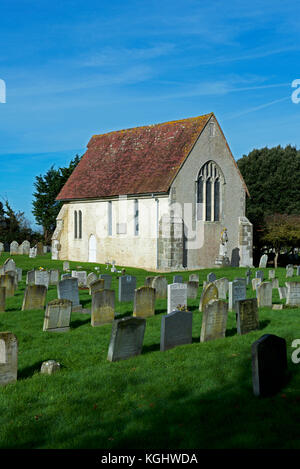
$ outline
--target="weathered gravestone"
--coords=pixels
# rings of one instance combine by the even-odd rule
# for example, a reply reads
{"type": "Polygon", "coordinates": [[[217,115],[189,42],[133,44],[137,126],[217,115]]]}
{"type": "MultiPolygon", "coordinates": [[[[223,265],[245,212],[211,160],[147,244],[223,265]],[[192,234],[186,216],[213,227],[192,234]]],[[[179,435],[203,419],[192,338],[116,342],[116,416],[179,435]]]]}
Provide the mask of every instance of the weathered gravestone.
{"type": "Polygon", "coordinates": [[[274,279],[275,277],[275,271],[276,270],[272,269],[270,270],[269,270],[268,274],[268,278],[270,279],[274,279]]]}
{"type": "Polygon", "coordinates": [[[287,288],[286,304],[289,305],[300,305],[300,282],[286,282],[285,284],[287,288]]]}
{"type": "Polygon", "coordinates": [[[98,280],[98,275],[93,272],[92,272],[87,275],[87,285],[89,288],[92,282],[93,284],[93,282],[98,280]]]}
{"type": "Polygon", "coordinates": [[[85,271],[74,271],[74,269],[71,273],[72,277],[77,278],[78,280],[78,287],[87,287],[87,272],[85,271]]]}
{"type": "Polygon", "coordinates": [[[208,283],[203,289],[202,293],[200,298],[199,309],[200,312],[204,312],[206,304],[211,300],[214,299],[218,299],[218,290],[215,284],[213,283],[208,283]]]}
{"type": "Polygon", "coordinates": [[[111,275],[107,274],[100,274],[99,277],[100,280],[104,280],[104,289],[109,290],[111,289],[112,277],[111,275]]]}
{"type": "Polygon", "coordinates": [[[255,291],[256,291],[257,286],[261,284],[262,282],[263,281],[259,278],[256,278],[252,279],[252,290],[255,291]]]}
{"type": "Polygon", "coordinates": [[[135,290],[134,303],[133,316],[136,317],[147,318],[155,315],[155,308],[156,290],[151,287],[143,286],[135,290]]]}
{"type": "Polygon", "coordinates": [[[128,318],[118,319],[113,322],[110,342],[109,346],[107,359],[110,361],[116,361],[126,359],[141,354],[142,350],[144,336],[146,325],[146,319],[130,317],[128,318]]]}
{"type": "Polygon", "coordinates": [[[152,284],[152,283],[155,277],[153,276],[147,276],[145,279],[145,286],[150,286],[151,288],[152,284]]]}
{"type": "Polygon", "coordinates": [[[136,278],[137,277],[133,276],[126,275],[124,276],[119,277],[119,300],[120,302],[133,301],[136,287],[136,278]]]}
{"type": "Polygon", "coordinates": [[[293,277],[294,273],[294,268],[292,267],[288,267],[286,270],[286,278],[293,277]]]}
{"type": "Polygon", "coordinates": [[[72,306],[71,300],[61,299],[56,299],[51,301],[47,304],[44,321],[43,327],[43,331],[56,332],[65,332],[69,331],[70,325],[70,321],[72,306]]]}
{"type": "Polygon", "coordinates": [[[39,310],[44,309],[47,291],[47,287],[43,285],[28,285],[25,290],[22,307],[22,311],[29,310],[39,310]]]}
{"type": "Polygon", "coordinates": [[[4,250],[4,243],[0,242],[0,255],[4,250]]]}
{"type": "Polygon", "coordinates": [[[192,274],[190,275],[189,276],[189,281],[194,281],[198,282],[199,285],[199,275],[197,274],[192,274]]]}
{"type": "Polygon", "coordinates": [[[19,247],[19,250],[20,254],[27,255],[29,255],[30,251],[30,242],[26,240],[25,239],[19,247]]]}
{"type": "Polygon", "coordinates": [[[44,255],[43,243],[42,242],[38,242],[35,247],[36,247],[37,256],[38,255],[44,255]]]}
{"type": "Polygon", "coordinates": [[[211,299],[205,306],[202,319],[201,333],[200,338],[200,342],[203,342],[216,339],[225,337],[227,321],[228,313],[228,305],[225,300],[217,299],[211,299]]]}
{"type": "Polygon", "coordinates": [[[237,329],[237,333],[241,335],[251,332],[251,331],[259,329],[258,308],[257,298],[248,299],[240,300],[236,302],[236,313],[237,329]]]}
{"type": "Polygon", "coordinates": [[[35,278],[34,279],[35,285],[44,285],[48,290],[49,282],[49,272],[44,270],[35,270],[34,273],[35,278]]]}
{"type": "Polygon", "coordinates": [[[8,271],[14,271],[12,270],[16,271],[16,265],[13,259],[9,258],[4,262],[3,266],[4,272],[4,273],[8,271]]]}
{"type": "Polygon", "coordinates": [[[257,297],[258,307],[271,307],[272,305],[272,284],[269,282],[263,282],[257,286],[257,297]]]}
{"type": "Polygon", "coordinates": [[[5,287],[6,289],[6,298],[11,297],[13,297],[15,293],[15,282],[14,277],[7,273],[5,274],[0,276],[0,287],[5,287]]]}
{"type": "Polygon", "coordinates": [[[244,279],[237,279],[232,282],[229,282],[229,309],[230,311],[235,310],[236,303],[237,301],[246,299],[246,280],[244,279]]]}
{"type": "Polygon", "coordinates": [[[61,280],[63,280],[67,278],[72,278],[72,277],[71,273],[66,273],[61,275],[61,280]]]}
{"type": "Polygon", "coordinates": [[[10,255],[18,255],[19,253],[19,246],[18,242],[14,241],[13,240],[10,244],[10,255]]]}
{"type": "Polygon", "coordinates": [[[173,278],[173,283],[183,283],[183,279],[182,275],[174,275],[173,278]]]}
{"type": "Polygon", "coordinates": [[[63,271],[68,271],[70,268],[69,261],[64,261],[63,264],[63,271]]]}
{"type": "Polygon", "coordinates": [[[216,279],[216,275],[212,272],[208,274],[207,277],[207,282],[210,283],[214,282],[216,279]]]}
{"type": "Polygon", "coordinates": [[[105,280],[103,279],[97,279],[97,280],[91,283],[89,287],[89,294],[92,295],[101,290],[104,290],[105,288],[105,280]]]}
{"type": "Polygon", "coordinates": [[[71,277],[59,281],[57,288],[58,298],[61,299],[67,299],[71,301],[72,303],[72,312],[75,312],[81,310],[82,306],[80,304],[79,299],[78,286],[78,282],[77,278],[73,278],[71,277]]]}
{"type": "Polygon", "coordinates": [[[34,285],[35,283],[35,270],[31,270],[27,272],[26,277],[26,285],[34,285]]]}
{"type": "Polygon", "coordinates": [[[265,253],[264,255],[262,255],[260,259],[259,266],[261,268],[266,268],[268,259],[268,257],[265,253]]]}
{"type": "Polygon", "coordinates": [[[57,285],[60,279],[59,278],[59,270],[57,269],[51,269],[49,272],[49,284],[52,285],[57,285]]]}
{"type": "Polygon", "coordinates": [[[256,278],[262,279],[260,280],[263,281],[264,277],[264,272],[259,270],[257,272],[256,270],[255,277],[256,278]]]}
{"type": "Polygon", "coordinates": [[[167,297],[167,291],[168,283],[167,278],[166,278],[163,276],[157,276],[153,278],[153,279],[150,286],[155,289],[156,293],[156,299],[166,299],[167,297]]]}
{"type": "Polygon", "coordinates": [[[36,247],[32,247],[34,248],[30,248],[29,253],[29,258],[35,258],[37,254],[36,247]]]}
{"type": "Polygon", "coordinates": [[[17,279],[18,282],[22,281],[22,269],[18,267],[16,267],[17,279]]]}
{"type": "Polygon", "coordinates": [[[108,290],[105,289],[98,291],[92,295],[91,325],[94,327],[96,326],[100,326],[104,324],[112,323],[114,321],[115,311],[115,294],[114,290],[108,290]]]}
{"type": "Polygon", "coordinates": [[[272,283],[271,281],[272,289],[280,288],[279,287],[279,282],[278,278],[272,278],[272,283]]]}
{"type": "Polygon", "coordinates": [[[278,291],[280,299],[285,299],[287,295],[287,287],[278,287],[278,291]]]}
{"type": "Polygon", "coordinates": [[[198,290],[199,284],[197,281],[189,281],[186,283],[187,287],[187,298],[190,299],[196,299],[198,294],[198,290]]]}
{"type": "Polygon", "coordinates": [[[183,307],[187,308],[187,285],[182,283],[173,283],[168,285],[168,292],[167,297],[168,295],[167,304],[167,312],[168,314],[183,307]]]}
{"type": "Polygon", "coordinates": [[[296,269],[296,275],[299,276],[300,276],[300,266],[297,266],[296,269]]]}
{"type": "Polygon", "coordinates": [[[275,395],[286,383],[287,377],[287,360],[286,343],[285,339],[279,337],[271,334],[266,334],[253,343],[251,348],[252,356],[252,382],[254,395],[264,397],[275,395]]]}
{"type": "Polygon", "coordinates": [[[5,311],[6,303],[6,287],[0,287],[0,312],[4,312],[5,311]]]}
{"type": "Polygon", "coordinates": [[[214,283],[218,290],[218,298],[221,299],[226,299],[229,287],[229,282],[227,278],[221,278],[214,281],[214,283]]]}
{"type": "Polygon", "coordinates": [[[18,287],[18,275],[16,270],[14,271],[6,271],[5,275],[9,275],[13,278],[15,289],[18,287]]]}
{"type": "Polygon", "coordinates": [[[60,370],[61,367],[59,363],[54,360],[48,360],[42,363],[40,373],[42,374],[46,374],[51,375],[60,370]]]}
{"type": "Polygon", "coordinates": [[[193,313],[188,311],[174,311],[169,314],[162,316],[161,327],[160,351],[165,351],[172,348],[180,345],[191,344],[192,342],[192,333],[193,317],[193,313]]]}
{"type": "Polygon", "coordinates": [[[17,381],[18,361],[18,344],[16,336],[10,332],[0,332],[0,386],[4,386],[10,383],[17,381]]]}

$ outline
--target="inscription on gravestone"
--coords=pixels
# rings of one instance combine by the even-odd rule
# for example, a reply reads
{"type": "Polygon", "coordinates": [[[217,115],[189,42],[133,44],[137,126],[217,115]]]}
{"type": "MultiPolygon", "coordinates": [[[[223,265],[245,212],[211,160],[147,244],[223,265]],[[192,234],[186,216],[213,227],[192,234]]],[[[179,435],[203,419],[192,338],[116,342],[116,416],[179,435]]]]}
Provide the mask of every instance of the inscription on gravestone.
{"type": "Polygon", "coordinates": [[[126,359],[141,354],[146,324],[146,319],[129,317],[129,318],[118,319],[113,322],[110,342],[109,346],[107,359],[110,361],[116,361],[126,359]]]}
{"type": "Polygon", "coordinates": [[[72,277],[59,281],[57,287],[58,299],[67,299],[71,301],[72,303],[72,307],[75,307],[80,305],[79,299],[78,286],[78,282],[77,278],[70,278],[72,277]]]}
{"type": "Polygon", "coordinates": [[[136,288],[136,277],[127,275],[119,277],[119,301],[125,302],[128,301],[133,301],[134,297],[134,293],[136,288]]]}
{"type": "Polygon", "coordinates": [[[246,299],[237,301],[236,305],[237,333],[241,335],[251,332],[251,331],[259,329],[258,310],[257,298],[252,298],[250,299],[246,299]]]}
{"type": "Polygon", "coordinates": [[[200,340],[200,342],[203,342],[216,339],[225,337],[227,320],[228,314],[228,305],[225,300],[217,299],[211,299],[205,306],[202,321],[200,340]]]}
{"type": "Polygon", "coordinates": [[[245,279],[237,279],[232,282],[229,282],[229,310],[234,310],[236,305],[236,302],[240,300],[246,299],[246,283],[245,279]]]}
{"type": "Polygon", "coordinates": [[[168,285],[168,301],[167,312],[168,314],[178,309],[179,305],[188,307],[187,306],[187,285],[182,283],[175,283],[168,285]]]}
{"type": "Polygon", "coordinates": [[[70,321],[72,305],[71,301],[64,299],[56,299],[49,302],[46,309],[43,328],[43,331],[60,332],[65,332],[69,330],[70,321]]]}
{"type": "Polygon", "coordinates": [[[287,288],[286,299],[286,304],[289,305],[300,305],[300,282],[286,282],[285,284],[287,288]]]}

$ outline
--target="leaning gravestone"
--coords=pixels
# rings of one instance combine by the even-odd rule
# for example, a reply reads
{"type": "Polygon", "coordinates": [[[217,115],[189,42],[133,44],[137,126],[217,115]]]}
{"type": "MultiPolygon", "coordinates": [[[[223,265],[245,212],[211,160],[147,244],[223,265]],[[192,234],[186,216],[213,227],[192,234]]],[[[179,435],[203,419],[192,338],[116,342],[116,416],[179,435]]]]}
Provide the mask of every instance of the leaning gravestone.
{"type": "Polygon", "coordinates": [[[47,304],[44,321],[43,327],[43,331],[56,332],[65,332],[69,331],[70,327],[70,321],[72,306],[71,300],[61,299],[56,299],[51,301],[47,304]]]}
{"type": "Polygon", "coordinates": [[[6,274],[0,276],[0,287],[5,287],[6,289],[6,297],[13,297],[15,293],[15,282],[14,277],[13,277],[9,274],[6,273],[6,274]]]}
{"type": "Polygon", "coordinates": [[[126,275],[124,276],[119,277],[119,300],[120,302],[133,301],[134,297],[134,293],[136,288],[136,278],[137,277],[133,276],[126,275]]]}
{"type": "Polygon", "coordinates": [[[199,310],[200,312],[204,312],[206,304],[211,300],[214,299],[218,299],[218,290],[215,284],[213,283],[208,283],[203,289],[200,300],[199,306],[199,310]]]}
{"type": "Polygon", "coordinates": [[[115,320],[112,325],[112,330],[107,359],[112,362],[129,358],[141,354],[146,324],[146,319],[140,318],[129,317],[126,318],[115,320]]]}
{"type": "Polygon", "coordinates": [[[0,386],[4,386],[10,383],[17,381],[18,361],[18,344],[16,336],[10,332],[0,332],[0,386]]]}
{"type": "Polygon", "coordinates": [[[286,282],[285,284],[287,288],[286,305],[299,305],[300,307],[300,282],[286,282]]]}
{"type": "Polygon", "coordinates": [[[189,277],[189,281],[195,281],[199,283],[199,275],[197,274],[191,274],[189,277]]]}
{"type": "Polygon", "coordinates": [[[14,241],[13,240],[10,244],[10,255],[18,255],[19,253],[19,246],[18,242],[14,241]]]}
{"type": "Polygon", "coordinates": [[[111,289],[112,277],[111,275],[107,274],[100,274],[99,277],[100,280],[104,280],[104,289],[109,290],[111,289]]]}
{"type": "Polygon", "coordinates": [[[6,302],[6,288],[4,287],[0,287],[0,312],[5,312],[6,302]]]}
{"type": "Polygon", "coordinates": [[[268,257],[265,253],[263,256],[261,256],[259,264],[259,268],[266,268],[267,265],[268,257]]]}
{"type": "Polygon", "coordinates": [[[188,311],[174,311],[169,314],[162,316],[161,327],[160,351],[165,351],[172,348],[180,345],[191,344],[192,342],[192,333],[193,317],[193,313],[188,311]]]}
{"type": "Polygon", "coordinates": [[[49,283],[49,272],[44,270],[36,270],[34,271],[35,279],[35,285],[43,285],[47,287],[48,289],[49,283]]]}
{"type": "Polygon", "coordinates": [[[198,294],[198,290],[199,284],[197,281],[189,281],[186,283],[187,287],[187,298],[190,299],[196,299],[198,294]]]}
{"type": "Polygon", "coordinates": [[[278,287],[278,291],[280,299],[285,299],[287,295],[287,287],[278,287]]]}
{"type": "Polygon", "coordinates": [[[105,283],[104,279],[97,279],[97,280],[91,283],[89,287],[89,294],[93,296],[95,293],[101,290],[104,290],[105,288],[105,283]]]}
{"type": "Polygon", "coordinates": [[[93,282],[98,280],[98,276],[93,272],[92,272],[87,275],[87,285],[89,288],[92,282],[93,284],[93,282]]]}
{"type": "Polygon", "coordinates": [[[236,311],[237,329],[237,333],[241,335],[251,332],[251,331],[259,329],[258,308],[257,298],[252,298],[250,299],[240,300],[236,302],[236,311]]]}
{"type": "Polygon", "coordinates": [[[57,269],[51,269],[49,272],[49,284],[52,285],[57,285],[59,281],[59,270],[57,269]]]}
{"type": "Polygon", "coordinates": [[[80,309],[79,295],[78,290],[78,282],[77,278],[73,278],[72,277],[59,281],[59,282],[57,286],[57,291],[59,300],[60,299],[67,299],[71,301],[72,303],[72,312],[77,311],[75,310],[80,309]]]}
{"type": "Polygon", "coordinates": [[[221,278],[214,281],[214,283],[218,290],[218,298],[221,299],[226,299],[229,287],[229,282],[227,278],[221,278]]]}
{"type": "Polygon", "coordinates": [[[183,283],[183,279],[182,275],[174,275],[173,278],[173,283],[183,283]]]}
{"type": "Polygon", "coordinates": [[[261,284],[257,286],[257,295],[258,307],[272,307],[272,284],[269,282],[262,282],[261,284]]]}
{"type": "Polygon", "coordinates": [[[210,283],[214,282],[216,279],[216,275],[212,272],[208,274],[207,277],[207,282],[210,283]]]}
{"type": "Polygon", "coordinates": [[[186,307],[187,309],[187,285],[182,283],[173,283],[168,285],[167,312],[168,314],[180,308],[181,307],[186,307]]]}
{"type": "Polygon", "coordinates": [[[39,310],[44,309],[47,291],[47,287],[43,285],[28,285],[25,290],[22,307],[22,311],[29,310],[39,310]]]}
{"type": "Polygon", "coordinates": [[[4,262],[3,267],[4,269],[4,273],[8,271],[16,270],[16,265],[13,259],[9,258],[4,262]]]}
{"type": "Polygon", "coordinates": [[[237,279],[232,282],[229,282],[229,310],[231,311],[235,310],[235,306],[237,301],[246,299],[246,280],[244,279],[237,279]]]}
{"type": "Polygon", "coordinates": [[[286,343],[285,339],[279,337],[271,334],[266,334],[252,344],[251,350],[252,354],[252,379],[254,395],[264,397],[275,395],[286,383],[287,373],[287,360],[286,343]]]}
{"type": "Polygon", "coordinates": [[[286,278],[291,277],[293,277],[294,273],[294,268],[292,267],[288,267],[286,270],[286,278]]]}
{"type": "Polygon", "coordinates": [[[103,289],[103,290],[98,291],[92,295],[91,325],[94,327],[96,326],[100,326],[104,324],[112,323],[114,321],[115,313],[115,294],[114,290],[107,290],[103,289]]]}
{"type": "Polygon", "coordinates": [[[202,319],[201,333],[200,338],[200,342],[203,342],[216,339],[225,337],[227,321],[228,313],[228,305],[225,300],[217,299],[211,299],[205,306],[202,319]]]}
{"type": "Polygon", "coordinates": [[[135,290],[134,303],[133,316],[136,317],[147,318],[155,315],[155,306],[156,290],[151,287],[143,286],[135,290]]]}
{"type": "Polygon", "coordinates": [[[158,276],[154,277],[149,277],[153,279],[151,283],[151,285],[147,285],[155,289],[156,293],[156,299],[166,299],[167,297],[167,292],[168,282],[166,277],[162,276],[158,276]]]}

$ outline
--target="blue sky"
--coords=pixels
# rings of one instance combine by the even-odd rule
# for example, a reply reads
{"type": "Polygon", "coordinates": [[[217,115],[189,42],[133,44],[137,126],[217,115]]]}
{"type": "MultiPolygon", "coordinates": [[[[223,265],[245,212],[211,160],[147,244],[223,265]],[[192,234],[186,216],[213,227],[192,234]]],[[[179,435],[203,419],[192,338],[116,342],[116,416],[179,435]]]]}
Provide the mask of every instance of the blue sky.
{"type": "Polygon", "coordinates": [[[70,0],[56,1],[34,0],[0,0],[0,78],[6,83],[6,103],[0,103],[0,197],[7,197],[14,209],[24,211],[29,220],[34,221],[31,204],[35,176],[46,172],[52,166],[66,166],[76,153],[83,154],[91,135],[120,129],[196,116],[210,112],[215,113],[236,159],[257,147],[292,144],[300,148],[300,104],[293,103],[291,99],[293,80],[300,78],[300,25],[299,21],[300,5],[292,2],[272,1],[239,1],[159,0],[142,1],[70,0]]]}

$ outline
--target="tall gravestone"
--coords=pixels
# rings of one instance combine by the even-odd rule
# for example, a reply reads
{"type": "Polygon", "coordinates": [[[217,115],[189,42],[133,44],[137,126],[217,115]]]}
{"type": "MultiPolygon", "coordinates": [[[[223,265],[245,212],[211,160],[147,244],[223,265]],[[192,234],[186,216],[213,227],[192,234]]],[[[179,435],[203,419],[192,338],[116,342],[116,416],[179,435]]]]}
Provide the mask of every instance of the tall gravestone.
{"type": "Polygon", "coordinates": [[[199,283],[196,281],[189,281],[186,283],[187,287],[187,298],[190,299],[196,299],[198,295],[198,289],[199,283]]]}
{"type": "Polygon", "coordinates": [[[168,314],[182,307],[186,307],[187,309],[187,285],[182,283],[173,283],[168,285],[167,314],[168,312],[168,314]]]}
{"type": "Polygon", "coordinates": [[[228,305],[225,300],[217,299],[211,299],[205,306],[202,318],[202,324],[201,329],[200,342],[203,342],[216,339],[225,337],[227,321],[228,313],[228,305]]]}
{"type": "Polygon", "coordinates": [[[262,255],[260,259],[259,266],[261,268],[266,268],[268,259],[268,257],[265,253],[263,256],[262,255]]]}
{"type": "Polygon", "coordinates": [[[192,342],[192,333],[193,317],[193,313],[188,311],[174,311],[169,314],[162,316],[161,327],[160,351],[165,351],[172,348],[180,345],[191,344],[192,342]]]}
{"type": "Polygon", "coordinates": [[[246,283],[245,279],[237,279],[232,282],[229,282],[229,309],[230,311],[235,310],[235,306],[237,301],[246,299],[246,283]]]}
{"type": "Polygon", "coordinates": [[[94,327],[96,326],[100,326],[104,324],[112,323],[114,321],[115,311],[115,294],[114,290],[107,290],[103,289],[103,290],[98,291],[92,295],[91,325],[94,327]]]}
{"type": "Polygon", "coordinates": [[[133,301],[136,287],[136,277],[127,275],[119,277],[119,301],[122,302],[133,301]]]}
{"type": "Polygon", "coordinates": [[[262,282],[261,284],[257,286],[257,295],[258,307],[271,307],[272,305],[272,284],[269,282],[262,282]]]}
{"type": "Polygon", "coordinates": [[[156,293],[156,299],[166,299],[167,297],[167,292],[168,282],[166,277],[162,276],[157,276],[153,278],[151,277],[149,277],[153,279],[150,286],[155,289],[156,293]]]}
{"type": "Polygon", "coordinates": [[[57,286],[58,299],[67,299],[71,301],[72,303],[72,311],[76,311],[76,309],[80,308],[79,296],[78,289],[78,282],[77,278],[74,278],[70,277],[63,280],[60,280],[57,286]]]}
{"type": "Polygon", "coordinates": [[[218,290],[215,284],[213,283],[208,283],[203,289],[202,293],[200,298],[199,309],[200,312],[204,312],[205,307],[208,302],[213,299],[218,299],[218,290]]]}
{"type": "Polygon", "coordinates": [[[45,270],[36,270],[34,271],[35,279],[34,278],[35,285],[43,285],[47,287],[48,290],[49,282],[49,272],[45,270]]]}
{"type": "Polygon", "coordinates": [[[62,299],[56,299],[51,301],[47,304],[44,321],[43,327],[43,331],[56,332],[65,332],[69,331],[70,327],[70,320],[71,316],[72,304],[70,300],[62,299]]]}
{"type": "Polygon", "coordinates": [[[21,250],[20,248],[21,252],[20,253],[24,255],[29,255],[30,249],[30,242],[26,240],[24,240],[20,246],[21,250]]]}
{"type": "Polygon", "coordinates": [[[252,358],[252,382],[254,395],[264,397],[271,396],[277,393],[286,384],[287,374],[287,360],[286,343],[285,339],[279,337],[271,334],[266,334],[253,343],[251,348],[252,358]]]}
{"type": "Polygon", "coordinates": [[[252,298],[250,299],[240,300],[236,302],[236,311],[237,329],[237,333],[241,335],[251,332],[251,331],[259,329],[258,308],[257,298],[252,298]]]}
{"type": "Polygon", "coordinates": [[[127,317],[129,318],[126,318],[115,320],[112,325],[112,330],[107,359],[112,362],[129,358],[135,356],[140,355],[142,351],[143,342],[146,325],[146,320],[142,318],[127,317]]]}
{"type": "Polygon", "coordinates": [[[286,304],[289,305],[299,305],[300,307],[300,282],[286,282],[285,284],[287,289],[286,298],[286,304]]]}
{"type": "Polygon", "coordinates": [[[0,332],[0,386],[4,386],[10,383],[17,381],[18,361],[18,344],[16,336],[10,332],[0,332]]]}
{"type": "Polygon", "coordinates": [[[221,299],[226,299],[229,288],[229,283],[228,279],[224,277],[225,278],[221,278],[214,281],[214,283],[216,286],[218,290],[218,298],[221,299]]]}
{"type": "Polygon", "coordinates": [[[134,303],[133,316],[138,317],[147,318],[155,315],[155,308],[156,290],[151,287],[143,286],[135,290],[134,303]]]}
{"type": "Polygon", "coordinates": [[[45,306],[46,297],[47,291],[47,287],[43,285],[28,285],[25,290],[22,306],[22,311],[29,310],[43,310],[45,306]]]}

